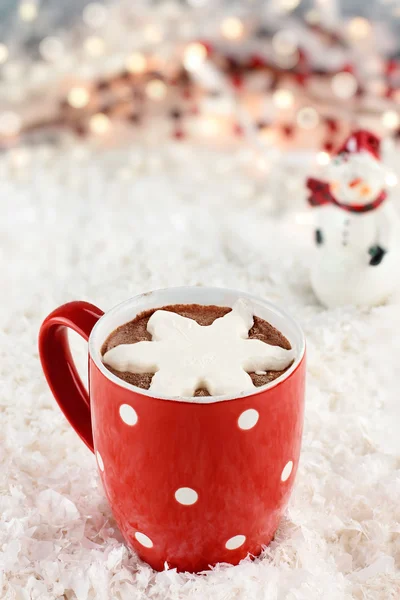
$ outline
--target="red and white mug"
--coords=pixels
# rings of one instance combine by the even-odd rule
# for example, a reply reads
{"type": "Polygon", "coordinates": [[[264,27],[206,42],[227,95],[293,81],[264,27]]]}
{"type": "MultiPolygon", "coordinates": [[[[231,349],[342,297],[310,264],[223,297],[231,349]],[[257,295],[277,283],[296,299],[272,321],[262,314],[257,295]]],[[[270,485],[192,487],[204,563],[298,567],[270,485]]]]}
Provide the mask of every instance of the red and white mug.
{"type": "Polygon", "coordinates": [[[248,555],[257,556],[273,538],[292,489],[299,459],[303,422],[305,375],[305,340],[301,329],[293,319],[273,304],[239,291],[200,287],[183,287],[160,290],[140,295],[121,304],[106,313],[86,302],[71,302],[55,310],[43,322],[39,337],[39,351],[44,372],[52,392],[68,420],[89,448],[95,453],[103,485],[114,516],[128,545],[155,569],[162,570],[167,562],[171,568],[196,572],[220,562],[235,564],[248,555]],[[196,398],[189,402],[154,396],[150,391],[137,388],[114,376],[102,363],[101,346],[111,332],[143,311],[171,304],[192,304],[232,306],[239,297],[252,301],[256,315],[268,321],[288,338],[296,353],[296,360],[284,374],[267,385],[236,397],[196,398]],[[74,329],[89,342],[89,394],[78,376],[67,341],[66,328],[74,329]]]}

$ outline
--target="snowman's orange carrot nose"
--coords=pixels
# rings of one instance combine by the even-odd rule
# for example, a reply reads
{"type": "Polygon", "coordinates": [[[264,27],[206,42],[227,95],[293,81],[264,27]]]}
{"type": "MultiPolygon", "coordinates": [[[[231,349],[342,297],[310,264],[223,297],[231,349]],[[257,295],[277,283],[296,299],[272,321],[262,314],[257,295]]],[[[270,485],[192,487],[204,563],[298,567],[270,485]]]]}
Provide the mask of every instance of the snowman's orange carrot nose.
{"type": "Polygon", "coordinates": [[[362,180],[360,179],[362,178],[356,178],[349,182],[348,186],[352,188],[360,184],[362,180]]]}
{"type": "Polygon", "coordinates": [[[360,195],[363,196],[367,196],[371,193],[371,189],[368,185],[364,184],[361,188],[360,191],[360,195]]]}

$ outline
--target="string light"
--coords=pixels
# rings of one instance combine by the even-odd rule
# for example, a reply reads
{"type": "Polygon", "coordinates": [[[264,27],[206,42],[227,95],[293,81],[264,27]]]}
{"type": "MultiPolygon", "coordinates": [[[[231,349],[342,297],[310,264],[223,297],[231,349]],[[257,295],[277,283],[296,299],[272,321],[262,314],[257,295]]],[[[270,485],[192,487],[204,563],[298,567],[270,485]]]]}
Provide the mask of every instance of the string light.
{"type": "Polygon", "coordinates": [[[107,10],[102,4],[95,2],[87,4],[83,11],[83,20],[86,25],[94,29],[101,27],[106,24],[107,16],[107,10]]]}
{"type": "Polygon", "coordinates": [[[294,103],[294,97],[293,93],[289,90],[285,89],[277,89],[273,94],[273,101],[276,106],[281,109],[287,109],[292,107],[294,103]]]}
{"type": "Polygon", "coordinates": [[[89,123],[90,130],[94,133],[100,135],[104,135],[109,131],[110,127],[110,120],[108,116],[103,113],[97,113],[90,118],[89,123]]]}
{"type": "Polygon", "coordinates": [[[303,107],[298,111],[296,119],[297,123],[301,128],[306,129],[312,129],[318,126],[319,121],[319,117],[317,111],[312,107],[303,107]]]}
{"type": "Polygon", "coordinates": [[[203,44],[199,43],[190,43],[186,48],[184,52],[183,59],[183,63],[186,69],[190,71],[193,71],[203,64],[207,57],[207,49],[203,44]]]}
{"type": "Polygon", "coordinates": [[[332,78],[331,85],[333,91],[336,96],[343,99],[348,99],[354,96],[357,90],[358,86],[357,80],[354,75],[348,72],[342,72],[338,73],[332,78]]]}
{"type": "Polygon", "coordinates": [[[389,111],[384,112],[382,116],[382,122],[384,126],[388,129],[395,129],[399,127],[400,123],[400,117],[398,113],[392,110],[387,110],[389,111]]]}
{"type": "Polygon", "coordinates": [[[362,17],[355,17],[349,21],[347,28],[348,33],[351,38],[356,41],[362,40],[368,37],[371,33],[371,26],[370,22],[366,19],[362,17]]]}
{"type": "Polygon", "coordinates": [[[127,57],[125,64],[127,70],[131,73],[137,74],[141,74],[145,72],[147,68],[147,60],[144,54],[138,52],[134,52],[127,57]]]}
{"type": "Polygon", "coordinates": [[[26,22],[30,22],[34,21],[37,17],[38,13],[38,9],[36,3],[28,0],[22,2],[19,6],[18,13],[19,11],[19,16],[22,20],[26,22]]]}
{"type": "Polygon", "coordinates": [[[89,93],[87,89],[83,87],[72,87],[68,93],[67,100],[71,107],[79,109],[84,107],[88,104],[90,97],[89,93]]]}
{"type": "Polygon", "coordinates": [[[150,24],[144,28],[144,37],[148,42],[156,44],[161,42],[163,38],[163,33],[160,27],[156,25],[150,24]]]}
{"type": "Polygon", "coordinates": [[[4,64],[6,61],[9,55],[9,53],[8,49],[6,45],[2,43],[0,43],[0,64],[4,64]]]}
{"type": "Polygon", "coordinates": [[[97,36],[90,36],[85,40],[84,47],[87,54],[94,57],[98,57],[103,55],[105,51],[105,43],[103,39],[97,36]]]}
{"type": "Polygon", "coordinates": [[[61,58],[64,52],[64,47],[62,42],[58,38],[52,37],[46,37],[40,42],[39,47],[39,51],[44,59],[50,62],[54,62],[61,58]]]}
{"type": "Polygon", "coordinates": [[[330,162],[330,156],[328,152],[322,151],[320,152],[318,152],[316,156],[316,161],[318,165],[324,166],[328,165],[330,162]]]}
{"type": "Polygon", "coordinates": [[[150,99],[159,101],[165,98],[167,91],[167,87],[164,82],[158,79],[154,79],[149,81],[146,85],[145,92],[146,90],[146,94],[150,99]]]}
{"type": "Polygon", "coordinates": [[[22,123],[21,118],[17,113],[10,111],[6,111],[1,113],[0,114],[0,134],[7,136],[13,136],[18,134],[21,128],[22,123]]]}
{"type": "Polygon", "coordinates": [[[230,40],[237,40],[243,37],[244,31],[244,26],[242,22],[239,18],[235,17],[227,17],[222,21],[221,26],[221,32],[224,37],[230,40]]]}

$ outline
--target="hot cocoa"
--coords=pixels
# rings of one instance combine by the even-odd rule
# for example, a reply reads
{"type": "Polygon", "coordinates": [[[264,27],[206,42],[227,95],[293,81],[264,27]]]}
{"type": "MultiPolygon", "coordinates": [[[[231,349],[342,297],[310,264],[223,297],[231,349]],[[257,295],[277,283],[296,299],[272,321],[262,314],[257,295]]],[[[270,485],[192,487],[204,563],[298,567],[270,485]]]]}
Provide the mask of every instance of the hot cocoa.
{"type": "Polygon", "coordinates": [[[239,301],[234,308],[193,304],[176,304],[148,310],[138,315],[131,321],[119,327],[108,336],[101,350],[104,363],[108,370],[127,383],[145,389],[159,385],[159,391],[162,395],[203,396],[217,395],[224,393],[247,391],[251,387],[260,387],[276,379],[288,369],[294,358],[290,343],[283,334],[266,321],[254,315],[244,301],[239,301]],[[230,372],[229,360],[236,364],[238,354],[233,351],[236,343],[240,349],[241,369],[230,372]],[[160,370],[162,358],[156,353],[164,344],[170,365],[160,370]],[[221,351],[226,357],[219,363],[220,357],[214,354],[215,340],[227,346],[221,351]],[[182,352],[173,360],[172,353],[182,346],[182,352]],[[238,335],[231,340],[227,338],[233,328],[238,335]],[[205,336],[209,332],[212,337],[208,348],[205,336]],[[188,379],[183,387],[180,380],[182,375],[188,379]],[[139,352],[138,356],[131,356],[133,350],[139,352]],[[250,346],[248,340],[259,340],[250,346]],[[195,354],[188,358],[194,347],[195,354]],[[242,358],[241,350],[247,350],[242,358]],[[169,341],[170,351],[165,345],[169,341]],[[222,365],[218,373],[218,364],[222,365]]]}

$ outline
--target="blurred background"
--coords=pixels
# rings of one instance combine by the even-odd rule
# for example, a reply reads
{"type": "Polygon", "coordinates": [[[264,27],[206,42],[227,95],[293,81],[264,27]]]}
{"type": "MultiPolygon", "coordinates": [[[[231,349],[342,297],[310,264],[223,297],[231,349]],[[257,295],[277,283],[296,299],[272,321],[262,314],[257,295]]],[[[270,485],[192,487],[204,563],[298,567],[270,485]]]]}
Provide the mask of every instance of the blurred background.
{"type": "MultiPolygon", "coordinates": [[[[381,136],[388,194],[399,208],[400,138],[400,0],[123,0],[104,3],[75,0],[0,0],[0,270],[2,294],[0,428],[2,432],[1,453],[0,594],[1,598],[102,600],[152,597],[157,600],[191,597],[206,600],[277,598],[308,600],[384,600],[399,596],[398,558],[399,436],[398,368],[400,319],[398,305],[324,310],[309,286],[314,247],[314,213],[307,203],[306,178],[322,171],[353,127],[366,127],[381,136]],[[59,410],[43,378],[37,351],[37,335],[41,322],[52,309],[70,300],[85,299],[106,310],[137,293],[175,285],[208,285],[241,289],[270,300],[287,309],[304,328],[308,347],[307,409],[301,462],[295,492],[275,545],[253,564],[247,562],[226,574],[225,567],[198,578],[170,573],[154,574],[123,546],[96,473],[93,456],[86,450],[59,410]]],[[[73,349],[84,376],[87,367],[87,343],[73,338],[73,349]]]]}
{"type": "MultiPolygon", "coordinates": [[[[113,164],[110,154],[107,163],[117,181],[133,179],[141,167],[160,164],[160,141],[169,145],[175,155],[180,152],[186,160],[185,146],[228,150],[228,158],[217,163],[217,177],[232,172],[243,172],[246,182],[234,192],[262,202],[266,212],[278,214],[289,206],[301,212],[304,208],[304,171],[324,166],[352,127],[367,127],[385,137],[386,158],[396,170],[395,147],[400,137],[400,2],[396,0],[266,0],[219,1],[203,0],[147,0],[86,3],[74,0],[66,4],[55,0],[0,0],[0,168],[20,178],[35,170],[61,147],[75,150],[75,157],[106,150],[125,149],[113,164]]],[[[397,175],[389,175],[387,185],[396,187],[397,175]]],[[[67,154],[64,172],[73,157],[67,154]]],[[[307,215],[295,218],[307,221],[307,215]]]]}
{"type": "Polygon", "coordinates": [[[17,167],[29,160],[29,146],[46,141],[54,145],[69,139],[72,143],[84,139],[103,147],[134,143],[138,136],[172,138],[183,144],[189,140],[205,144],[249,145],[256,153],[252,162],[258,171],[267,173],[270,150],[304,148],[315,150],[317,164],[327,163],[329,154],[353,126],[369,127],[396,140],[400,135],[400,3],[396,0],[282,0],[229,2],[205,0],[148,0],[86,3],[74,0],[66,4],[55,0],[1,0],[0,5],[0,147],[5,151],[20,148],[9,156],[17,167]]]}

